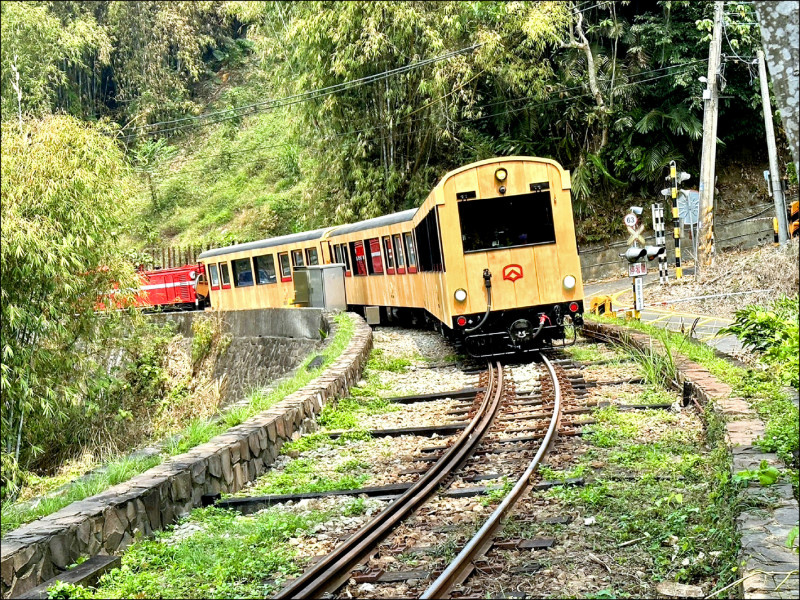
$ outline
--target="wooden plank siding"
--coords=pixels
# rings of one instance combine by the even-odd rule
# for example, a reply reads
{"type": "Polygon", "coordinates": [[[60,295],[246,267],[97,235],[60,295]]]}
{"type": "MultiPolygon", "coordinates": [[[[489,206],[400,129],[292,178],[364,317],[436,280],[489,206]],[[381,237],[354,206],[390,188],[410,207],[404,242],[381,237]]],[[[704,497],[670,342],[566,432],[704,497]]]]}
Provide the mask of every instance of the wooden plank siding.
{"type": "MultiPolygon", "coordinates": [[[[340,231],[350,226],[331,227],[323,231],[319,239],[273,247],[231,252],[200,260],[208,265],[227,261],[233,284],[232,260],[249,257],[255,280],[257,275],[252,262],[253,255],[272,254],[278,278],[275,283],[210,291],[212,306],[222,310],[230,310],[292,305],[294,297],[293,282],[281,282],[278,254],[298,249],[317,248],[320,264],[335,262],[334,245],[345,244],[350,257],[350,242],[364,242],[367,261],[372,266],[368,240],[378,238],[383,274],[356,275],[356,265],[351,265],[353,274],[345,278],[347,304],[423,308],[450,327],[456,315],[479,314],[487,310],[483,272],[487,267],[492,273],[492,307],[497,310],[583,300],[583,289],[572,214],[569,173],[552,160],[522,157],[513,157],[482,161],[457,169],[444,176],[410,220],[344,233],[340,231]],[[461,232],[457,193],[474,191],[478,200],[530,194],[530,184],[548,182],[556,243],[549,243],[464,253],[461,232]],[[383,239],[388,236],[395,243],[395,235],[412,232],[432,210],[438,210],[439,225],[444,271],[408,273],[408,256],[404,243],[405,273],[398,273],[396,247],[394,251],[395,270],[390,274],[383,239]],[[511,264],[521,265],[523,277],[514,282],[503,279],[503,268],[511,264]],[[571,292],[563,289],[562,280],[566,274],[574,275],[578,284],[571,292]],[[454,300],[454,292],[460,288],[467,290],[467,300],[461,304],[454,300]],[[496,181],[495,172],[501,167],[507,170],[508,176],[504,182],[496,181]],[[505,195],[499,193],[500,184],[506,187],[505,195]]],[[[420,248],[415,241],[418,265],[420,248]]]]}

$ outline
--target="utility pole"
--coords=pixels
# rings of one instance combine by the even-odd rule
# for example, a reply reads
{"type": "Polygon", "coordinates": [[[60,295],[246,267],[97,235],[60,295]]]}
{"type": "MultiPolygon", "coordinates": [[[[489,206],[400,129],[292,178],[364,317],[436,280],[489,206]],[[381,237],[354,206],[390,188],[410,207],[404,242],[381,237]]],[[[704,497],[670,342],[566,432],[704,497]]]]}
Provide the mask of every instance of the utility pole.
{"type": "Polygon", "coordinates": [[[718,0],[715,3],[715,12],[712,39],[710,44],[707,81],[707,87],[703,95],[704,99],[703,142],[701,158],[699,185],[700,218],[698,253],[695,265],[695,277],[697,278],[702,267],[710,266],[713,258],[713,232],[715,167],[719,94],[719,78],[723,13],[724,9],[724,1],[718,0]]]}
{"type": "Polygon", "coordinates": [[[781,184],[778,163],[773,121],[764,55],[763,50],[757,50],[759,69],[761,93],[769,159],[771,185],[773,198],[778,221],[778,239],[780,244],[785,244],[788,240],[787,216],[781,184]]]}

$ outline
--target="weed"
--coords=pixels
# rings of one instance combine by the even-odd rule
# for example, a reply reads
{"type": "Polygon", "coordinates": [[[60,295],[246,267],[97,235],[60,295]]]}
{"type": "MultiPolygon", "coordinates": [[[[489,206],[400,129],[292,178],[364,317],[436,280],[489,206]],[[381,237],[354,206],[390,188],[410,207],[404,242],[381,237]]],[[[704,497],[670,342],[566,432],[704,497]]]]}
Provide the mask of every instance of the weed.
{"type": "Polygon", "coordinates": [[[94,597],[194,597],[217,598],[240,597],[265,597],[275,592],[276,584],[266,582],[268,578],[281,579],[300,571],[288,539],[303,534],[328,517],[324,512],[299,515],[283,511],[269,510],[252,517],[242,518],[232,511],[210,507],[196,510],[184,521],[198,524],[202,527],[191,536],[172,541],[169,533],[163,532],[157,535],[155,540],[148,540],[133,544],[123,557],[121,567],[103,576],[98,583],[94,597]]]}
{"type": "Polygon", "coordinates": [[[481,497],[480,502],[482,506],[488,506],[495,503],[500,502],[510,493],[514,486],[515,481],[509,481],[506,477],[502,477],[502,487],[497,489],[489,490],[486,494],[481,497]]]}
{"type": "Polygon", "coordinates": [[[565,352],[570,355],[570,357],[577,361],[588,362],[599,361],[603,359],[604,355],[601,353],[596,344],[590,345],[576,345],[565,348],[565,352]]]}
{"type": "Polygon", "coordinates": [[[406,358],[397,357],[393,358],[386,357],[384,349],[373,349],[370,354],[369,360],[366,366],[368,370],[389,371],[387,372],[401,373],[405,371],[407,367],[411,365],[411,361],[406,358]]]}
{"type": "Polygon", "coordinates": [[[366,511],[366,506],[364,498],[358,498],[354,499],[344,507],[342,514],[345,516],[358,516],[364,514],[366,511]]]}

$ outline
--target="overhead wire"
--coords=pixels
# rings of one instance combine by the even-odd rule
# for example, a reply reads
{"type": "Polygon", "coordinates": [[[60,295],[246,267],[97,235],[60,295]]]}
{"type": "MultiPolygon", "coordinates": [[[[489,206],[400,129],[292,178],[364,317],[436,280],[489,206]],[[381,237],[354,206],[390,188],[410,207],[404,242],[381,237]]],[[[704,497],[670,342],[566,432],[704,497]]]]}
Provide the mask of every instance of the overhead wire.
{"type": "MultiPolygon", "coordinates": [[[[456,50],[434,57],[361,78],[277,99],[271,99],[228,109],[223,109],[200,115],[160,121],[139,126],[132,132],[121,137],[126,143],[141,136],[162,135],[201,125],[202,121],[214,119],[202,125],[213,125],[227,120],[239,118],[261,112],[255,109],[270,110],[324,97],[345,90],[376,82],[392,76],[401,74],[472,51],[484,45],[483,43],[478,43],[471,46],[456,50]],[[155,129],[164,125],[173,125],[178,123],[186,123],[163,129],[155,129]]],[[[575,11],[582,13],[602,5],[602,1],[592,5],[575,11]]],[[[591,2],[585,2],[581,7],[591,2]]]]}
{"type": "Polygon", "coordinates": [[[160,135],[200,125],[209,125],[257,113],[261,110],[270,110],[325,97],[339,92],[356,88],[392,77],[472,51],[484,45],[482,42],[467,47],[445,53],[440,55],[360,78],[276,99],[271,99],[228,109],[224,109],[201,115],[162,121],[138,127],[131,133],[124,136],[126,142],[141,136],[160,135]],[[173,125],[178,123],[185,123],[164,129],[154,129],[166,125],[173,125]]]}
{"type": "MultiPolygon", "coordinates": [[[[476,122],[509,114],[515,114],[532,107],[542,107],[576,99],[593,97],[592,92],[563,98],[558,98],[543,102],[528,103],[520,107],[481,116],[452,121],[453,124],[463,125],[467,123],[476,122]]],[[[260,146],[206,157],[199,157],[188,160],[195,160],[221,158],[234,154],[250,153],[260,150],[270,150],[290,146],[291,142],[260,146]]],[[[381,129],[384,126],[370,126],[362,128],[325,135],[317,141],[321,142],[328,142],[339,138],[381,129]]],[[[409,131],[410,132],[395,132],[385,135],[361,140],[362,143],[383,141],[390,138],[401,139],[417,133],[409,131]]],[[[670,72],[654,77],[622,84],[618,87],[627,87],[661,79],[679,74],[670,72]]],[[[424,116],[413,119],[398,121],[395,126],[408,125],[428,119],[424,116]]],[[[688,72],[690,67],[699,62],[704,62],[708,59],[703,59],[680,65],[685,68],[680,72],[688,72]]],[[[198,169],[182,169],[181,173],[189,173],[207,171],[207,167],[198,169]]],[[[481,109],[497,105],[497,102],[477,107],[481,109]]],[[[435,131],[436,127],[432,126],[424,130],[427,133],[435,131]]],[[[642,73],[658,72],[665,69],[662,68],[642,73]]],[[[513,99],[505,102],[505,104],[522,99],[513,99]]],[[[241,164],[237,161],[232,164],[241,164]]],[[[440,101],[443,96],[435,101],[440,101]]],[[[229,164],[222,167],[232,166],[229,164]]]]}

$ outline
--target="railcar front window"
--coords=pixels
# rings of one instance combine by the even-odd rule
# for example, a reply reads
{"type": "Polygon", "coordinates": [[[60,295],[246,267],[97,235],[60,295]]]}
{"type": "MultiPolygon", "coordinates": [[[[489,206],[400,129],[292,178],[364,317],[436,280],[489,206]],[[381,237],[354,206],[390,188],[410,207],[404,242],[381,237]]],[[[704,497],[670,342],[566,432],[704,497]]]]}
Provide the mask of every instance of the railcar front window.
{"type": "Polygon", "coordinates": [[[277,281],[274,259],[272,255],[267,255],[257,256],[254,258],[257,275],[257,283],[260,285],[274,283],[277,281]]]}
{"type": "Polygon", "coordinates": [[[245,287],[254,285],[251,263],[249,257],[232,261],[232,265],[235,285],[237,287],[245,287]]]}
{"type": "Polygon", "coordinates": [[[556,243],[551,201],[549,192],[539,192],[515,196],[465,201],[459,202],[459,212],[464,252],[482,251],[528,245],[556,243]]]}

